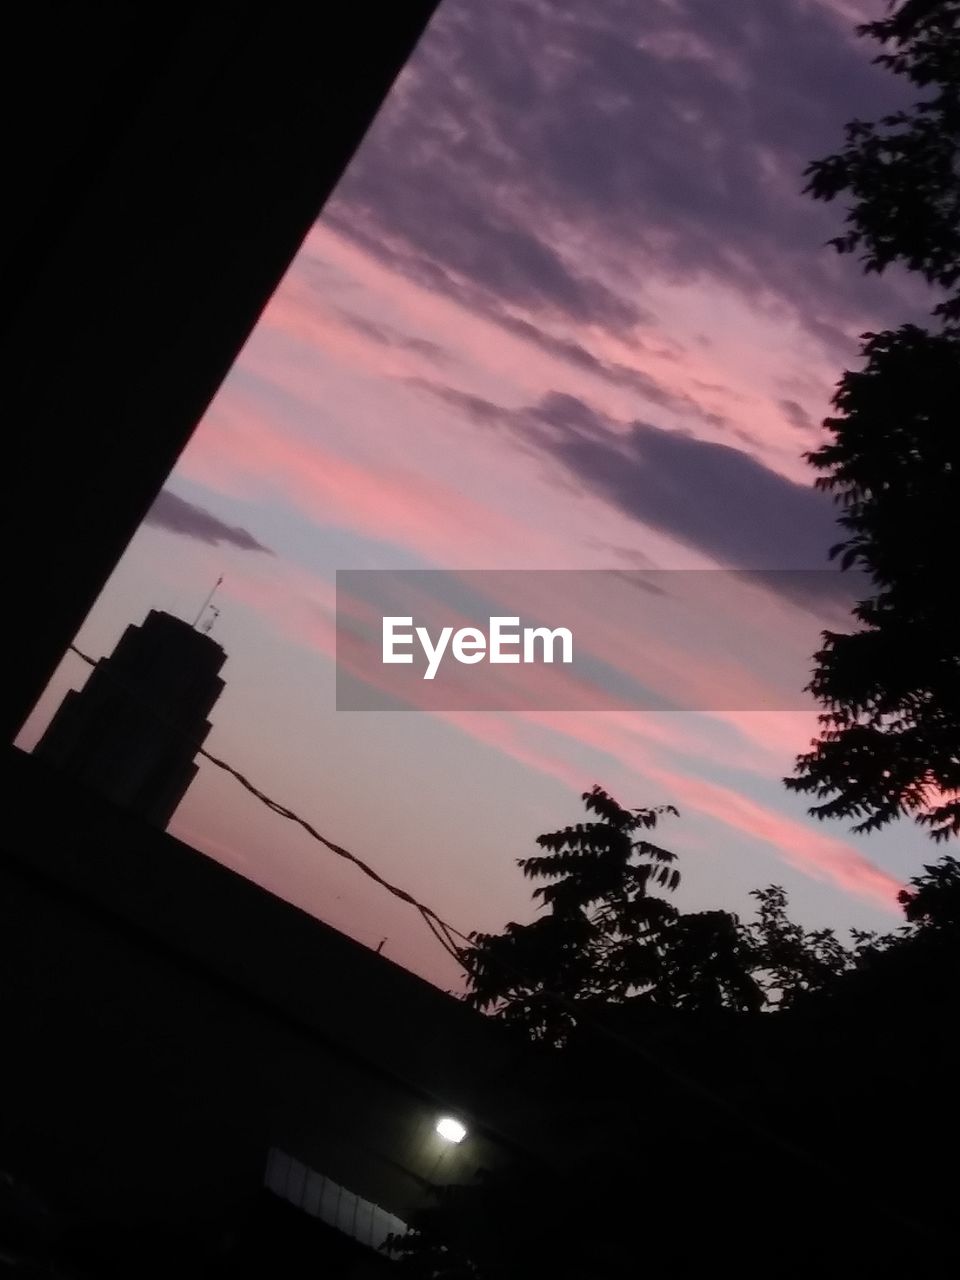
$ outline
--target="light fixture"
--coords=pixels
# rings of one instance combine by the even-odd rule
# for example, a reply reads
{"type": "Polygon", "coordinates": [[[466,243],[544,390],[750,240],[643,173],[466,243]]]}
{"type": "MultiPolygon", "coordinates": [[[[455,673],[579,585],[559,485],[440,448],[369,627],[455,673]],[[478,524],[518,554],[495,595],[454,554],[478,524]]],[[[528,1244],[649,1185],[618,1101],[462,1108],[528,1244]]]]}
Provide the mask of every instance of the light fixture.
{"type": "Polygon", "coordinates": [[[467,1131],[464,1125],[457,1119],[450,1117],[442,1117],[437,1122],[435,1128],[438,1135],[446,1141],[457,1145],[466,1137],[467,1131]]]}

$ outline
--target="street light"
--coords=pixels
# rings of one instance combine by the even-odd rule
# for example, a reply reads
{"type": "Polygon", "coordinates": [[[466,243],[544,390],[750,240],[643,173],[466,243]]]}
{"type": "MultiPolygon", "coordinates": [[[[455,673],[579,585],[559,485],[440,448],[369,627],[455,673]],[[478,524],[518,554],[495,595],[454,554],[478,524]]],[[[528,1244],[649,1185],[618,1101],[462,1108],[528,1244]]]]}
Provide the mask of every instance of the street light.
{"type": "Polygon", "coordinates": [[[435,1128],[438,1135],[446,1141],[458,1145],[467,1135],[467,1131],[464,1125],[457,1119],[450,1117],[442,1117],[437,1122],[435,1128]]]}

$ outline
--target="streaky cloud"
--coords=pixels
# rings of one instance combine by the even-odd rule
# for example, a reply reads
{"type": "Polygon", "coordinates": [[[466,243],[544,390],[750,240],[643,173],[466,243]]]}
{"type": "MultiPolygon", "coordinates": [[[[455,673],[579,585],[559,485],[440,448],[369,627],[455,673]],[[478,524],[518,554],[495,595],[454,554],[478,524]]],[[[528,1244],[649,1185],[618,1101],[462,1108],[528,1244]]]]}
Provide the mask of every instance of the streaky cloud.
{"type": "Polygon", "coordinates": [[[274,555],[273,551],[260,542],[242,527],[229,525],[205,509],[180,497],[169,490],[163,489],[144,518],[144,523],[212,545],[230,545],[242,550],[274,555]]]}

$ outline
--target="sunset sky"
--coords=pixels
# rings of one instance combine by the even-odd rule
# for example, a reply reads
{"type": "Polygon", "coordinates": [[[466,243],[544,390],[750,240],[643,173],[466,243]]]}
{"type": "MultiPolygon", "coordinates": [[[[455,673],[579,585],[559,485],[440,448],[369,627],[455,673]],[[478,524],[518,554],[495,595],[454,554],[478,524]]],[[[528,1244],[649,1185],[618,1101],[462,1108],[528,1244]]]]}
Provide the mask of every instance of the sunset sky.
{"type": "MultiPolygon", "coordinates": [[[[892,928],[897,887],[935,854],[927,839],[906,825],[866,839],[811,819],[780,782],[813,734],[815,711],[346,712],[334,709],[334,576],[337,569],[822,569],[837,535],[831,505],[813,490],[802,452],[816,445],[835,380],[855,359],[857,334],[923,312],[927,300],[901,276],[870,277],[823,245],[839,229],[843,211],[802,197],[804,163],[839,146],[846,119],[876,117],[900,100],[851,24],[874,7],[813,0],[446,0],[77,640],[98,657],[153,607],[192,617],[221,573],[215,636],[229,654],[209,748],[463,929],[494,930],[531,914],[529,888],[515,866],[539,833],[581,818],[579,793],[597,781],[626,805],[676,804],[661,840],[680,854],[680,905],[750,911],[749,889],[781,882],[805,924],[892,928]]],[[[457,973],[417,918],[204,763],[170,830],[196,847],[350,934],[445,987],[457,973]]],[[[68,687],[80,686],[87,670],[69,654],[19,740],[31,746],[68,687]]],[[[635,677],[646,658],[617,612],[604,617],[604,657],[635,677]]],[[[795,612],[774,611],[772,649],[796,647],[795,612]]],[[[699,658],[695,678],[710,684],[709,656],[699,658]]]]}

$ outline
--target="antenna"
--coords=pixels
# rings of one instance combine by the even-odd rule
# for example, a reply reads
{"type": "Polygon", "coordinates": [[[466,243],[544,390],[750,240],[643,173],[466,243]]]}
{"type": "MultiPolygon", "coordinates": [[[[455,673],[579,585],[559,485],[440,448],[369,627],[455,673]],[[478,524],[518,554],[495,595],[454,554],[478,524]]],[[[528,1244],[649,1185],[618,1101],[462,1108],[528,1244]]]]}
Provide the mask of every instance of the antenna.
{"type": "Polygon", "coordinates": [[[220,615],[220,610],[215,606],[210,605],[209,608],[209,613],[207,618],[203,624],[201,629],[204,634],[209,634],[216,620],[220,615]]]}
{"type": "Polygon", "coordinates": [[[217,590],[224,581],[222,574],[217,580],[200,609],[192,625],[193,629],[196,629],[213,598],[217,590]]]}

